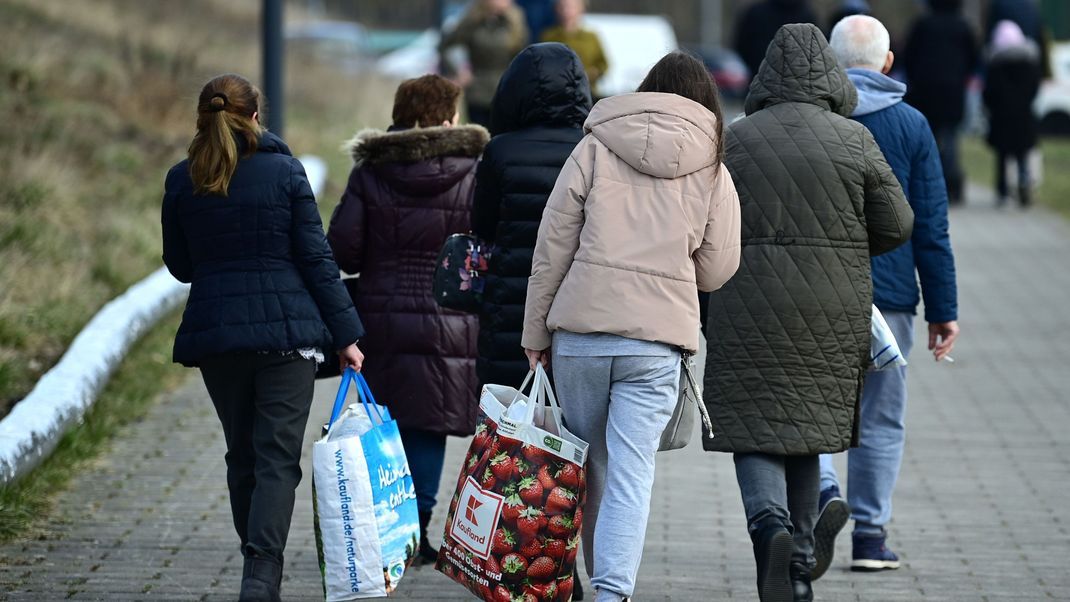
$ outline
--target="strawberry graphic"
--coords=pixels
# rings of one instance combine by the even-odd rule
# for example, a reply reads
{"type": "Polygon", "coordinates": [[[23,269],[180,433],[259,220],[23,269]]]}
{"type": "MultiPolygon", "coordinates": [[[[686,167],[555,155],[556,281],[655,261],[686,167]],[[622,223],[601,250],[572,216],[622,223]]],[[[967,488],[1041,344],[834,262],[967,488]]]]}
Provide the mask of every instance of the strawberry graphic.
{"type": "Polygon", "coordinates": [[[500,566],[498,562],[495,557],[491,554],[484,563],[484,569],[485,573],[488,578],[492,578],[500,573],[500,566]]]}
{"type": "Polygon", "coordinates": [[[554,560],[546,556],[541,556],[532,560],[527,570],[527,577],[533,582],[544,582],[551,581],[554,577],[557,571],[557,566],[554,560]]]}
{"type": "Polygon", "coordinates": [[[492,440],[491,432],[486,424],[478,424],[472,443],[472,449],[481,451],[487,448],[490,444],[492,440]]]}
{"type": "Polygon", "coordinates": [[[529,563],[524,557],[516,553],[509,553],[503,557],[501,562],[502,576],[503,580],[516,583],[522,580],[526,575],[529,563]]]}
{"type": "Polygon", "coordinates": [[[578,507],[577,508],[573,516],[573,521],[574,525],[577,530],[581,529],[582,525],[583,512],[582,508],[578,507]]]}
{"type": "Polygon", "coordinates": [[[520,448],[522,444],[519,440],[504,436],[499,436],[498,441],[499,451],[514,451],[520,448]]]}
{"type": "Polygon", "coordinates": [[[509,530],[505,528],[498,528],[494,534],[492,542],[492,552],[496,555],[500,556],[504,554],[508,554],[514,550],[516,543],[515,535],[509,530]]]}
{"type": "Polygon", "coordinates": [[[512,602],[513,596],[509,589],[504,585],[498,585],[495,589],[493,598],[494,602],[512,602]]]}
{"type": "Polygon", "coordinates": [[[574,589],[574,582],[573,577],[571,574],[557,581],[557,599],[563,602],[570,600],[574,589]]]}
{"type": "Polygon", "coordinates": [[[547,530],[552,537],[559,538],[565,538],[570,536],[573,532],[575,527],[572,519],[565,515],[556,515],[551,517],[548,523],[547,530]]]}
{"type": "Polygon", "coordinates": [[[547,498],[545,507],[548,514],[567,513],[571,512],[576,503],[576,495],[571,491],[562,487],[554,487],[547,498]]]}
{"type": "Polygon", "coordinates": [[[484,600],[492,600],[494,595],[489,585],[480,584],[478,587],[479,592],[479,596],[484,600]]]}
{"type": "Polygon", "coordinates": [[[501,513],[502,518],[508,523],[515,525],[521,513],[526,507],[519,495],[512,493],[505,498],[501,513]]]}
{"type": "Polygon", "coordinates": [[[557,585],[553,580],[545,583],[529,583],[525,588],[525,594],[530,594],[540,601],[553,601],[557,593],[557,585]]]}
{"type": "Polygon", "coordinates": [[[506,482],[513,478],[516,470],[515,460],[506,453],[503,452],[498,454],[491,459],[490,466],[491,470],[499,481],[506,482]]]}
{"type": "Polygon", "coordinates": [[[575,464],[569,463],[564,463],[560,469],[556,474],[556,479],[561,486],[574,490],[579,489],[580,479],[580,470],[575,464]]]}
{"type": "Polygon", "coordinates": [[[529,559],[540,557],[543,553],[544,545],[538,538],[531,538],[521,545],[518,551],[520,554],[529,559]]]}
{"type": "Polygon", "coordinates": [[[570,539],[566,547],[566,553],[564,563],[569,566],[574,565],[578,551],[579,541],[579,537],[578,535],[570,539]]]}
{"type": "Polygon", "coordinates": [[[534,464],[539,465],[547,463],[551,457],[550,453],[536,446],[532,445],[524,444],[522,450],[524,457],[534,464]]]}
{"type": "Polygon", "coordinates": [[[520,481],[518,488],[519,494],[522,500],[529,505],[538,506],[542,505],[544,489],[537,479],[533,477],[526,477],[520,481]]]}
{"type": "Polygon", "coordinates": [[[547,492],[554,489],[557,485],[551,473],[551,468],[549,464],[544,464],[539,469],[537,477],[540,483],[547,492]]]}
{"type": "Polygon", "coordinates": [[[484,472],[480,481],[480,485],[483,489],[488,490],[493,490],[496,484],[497,484],[497,480],[491,469],[487,468],[484,472]]]}
{"type": "Polygon", "coordinates": [[[556,560],[560,560],[564,557],[566,550],[566,542],[562,539],[550,538],[545,540],[544,545],[544,551],[546,555],[556,560]]]}
{"type": "Polygon", "coordinates": [[[537,598],[531,593],[526,592],[521,595],[514,596],[512,602],[539,602],[537,598]]]}
{"type": "Polygon", "coordinates": [[[541,521],[543,513],[536,508],[528,507],[520,512],[519,516],[516,522],[517,530],[523,542],[532,539],[538,534],[542,527],[541,521]]]}

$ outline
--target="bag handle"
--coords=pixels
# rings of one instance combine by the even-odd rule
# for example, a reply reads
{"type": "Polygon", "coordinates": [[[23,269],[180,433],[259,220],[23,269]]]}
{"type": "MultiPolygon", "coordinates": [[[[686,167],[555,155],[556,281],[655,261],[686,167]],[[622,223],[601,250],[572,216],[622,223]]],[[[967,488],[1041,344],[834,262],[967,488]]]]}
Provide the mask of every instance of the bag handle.
{"type": "Polygon", "coordinates": [[[526,412],[525,419],[528,424],[534,424],[534,415],[537,407],[542,407],[548,409],[555,423],[559,434],[563,427],[560,407],[550,384],[549,377],[546,373],[541,363],[538,363],[534,371],[534,382],[532,386],[532,392],[526,412]]]}
{"type": "Polygon", "coordinates": [[[691,360],[695,355],[685,351],[681,353],[682,367],[684,371],[686,382],[686,388],[683,395],[697,405],[704,428],[704,432],[708,434],[712,439],[713,428],[712,423],[707,409],[702,399],[697,396],[698,386],[697,381],[691,368],[691,360]]]}
{"type": "Polygon", "coordinates": [[[350,383],[353,381],[355,373],[352,369],[347,367],[342,373],[339,388],[334,403],[331,415],[327,426],[328,432],[342,412],[349,389],[350,383]]]}
{"type": "Polygon", "coordinates": [[[385,420],[383,416],[366,380],[362,373],[355,373],[355,381],[358,386],[362,403],[369,418],[372,418],[372,410],[379,420],[379,424],[384,424],[385,420]]]}
{"type": "Polygon", "coordinates": [[[342,373],[340,385],[336,396],[327,428],[330,429],[342,413],[351,383],[356,382],[358,398],[361,402],[369,418],[378,417],[380,425],[385,423],[369,387],[363,375],[348,367],[342,373]],[[369,400],[372,404],[369,408],[369,400]]]}

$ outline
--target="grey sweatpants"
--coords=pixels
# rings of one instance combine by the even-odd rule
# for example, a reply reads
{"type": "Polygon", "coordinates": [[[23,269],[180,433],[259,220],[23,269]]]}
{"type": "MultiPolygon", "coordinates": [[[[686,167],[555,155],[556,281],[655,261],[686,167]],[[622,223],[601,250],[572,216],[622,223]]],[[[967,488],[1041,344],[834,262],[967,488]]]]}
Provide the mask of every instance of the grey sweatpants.
{"type": "Polygon", "coordinates": [[[568,430],[589,443],[587,474],[587,496],[582,527],[583,552],[587,570],[598,593],[595,602],[616,601],[632,595],[644,545],[655,466],[655,458],[661,435],[677,402],[680,364],[680,353],[668,345],[603,334],[577,334],[560,331],[554,335],[552,354],[553,378],[568,430]]]}

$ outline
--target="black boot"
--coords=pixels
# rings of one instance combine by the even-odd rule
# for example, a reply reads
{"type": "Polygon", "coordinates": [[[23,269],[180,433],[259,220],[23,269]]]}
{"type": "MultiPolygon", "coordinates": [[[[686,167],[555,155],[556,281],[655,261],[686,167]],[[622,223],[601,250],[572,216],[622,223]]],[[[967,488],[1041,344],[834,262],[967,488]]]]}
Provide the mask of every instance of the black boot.
{"type": "Polygon", "coordinates": [[[758,522],[751,533],[757,569],[757,588],[761,602],[793,602],[793,590],[789,570],[794,545],[791,531],[776,517],[767,517],[758,522]]]}
{"type": "Polygon", "coordinates": [[[1019,203],[1021,207],[1028,207],[1031,203],[1031,189],[1029,185],[1023,185],[1018,188],[1019,196],[1019,203]]]}
{"type": "Polygon", "coordinates": [[[281,602],[280,590],[282,575],[282,565],[271,558],[250,556],[245,558],[242,583],[238,602],[281,602]]]}
{"type": "Polygon", "coordinates": [[[418,554],[420,564],[435,563],[438,557],[438,551],[431,546],[427,536],[428,528],[431,518],[431,512],[419,512],[420,530],[420,538],[418,554]]]}
{"type": "Polygon", "coordinates": [[[811,578],[809,568],[802,564],[793,562],[790,568],[790,574],[794,595],[794,602],[813,602],[813,593],[811,585],[811,578]]]}

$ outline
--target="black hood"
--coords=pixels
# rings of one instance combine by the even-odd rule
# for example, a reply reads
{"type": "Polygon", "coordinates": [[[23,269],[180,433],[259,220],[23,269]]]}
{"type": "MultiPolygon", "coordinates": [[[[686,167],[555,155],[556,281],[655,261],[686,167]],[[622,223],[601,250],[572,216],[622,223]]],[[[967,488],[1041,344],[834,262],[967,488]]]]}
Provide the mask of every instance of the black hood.
{"type": "Polygon", "coordinates": [[[569,48],[559,43],[539,43],[527,47],[516,56],[500,79],[492,104],[491,129],[492,135],[538,126],[580,128],[588,116],[592,104],[590,85],[579,57],[569,48]]]}

